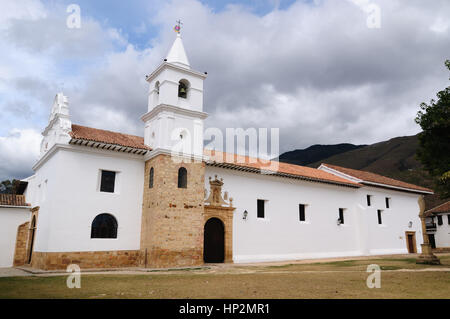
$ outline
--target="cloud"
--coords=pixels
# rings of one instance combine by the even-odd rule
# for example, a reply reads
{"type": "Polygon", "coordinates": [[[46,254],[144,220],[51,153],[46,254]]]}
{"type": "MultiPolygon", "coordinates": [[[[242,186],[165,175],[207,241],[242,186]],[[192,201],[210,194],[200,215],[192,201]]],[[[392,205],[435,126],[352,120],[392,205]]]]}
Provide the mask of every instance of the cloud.
{"type": "Polygon", "coordinates": [[[44,6],[37,1],[30,1],[29,13],[12,8],[6,17],[0,14],[0,46],[0,93],[4,99],[0,102],[0,137],[16,127],[28,127],[38,131],[45,127],[54,94],[64,84],[64,91],[68,95],[73,122],[91,126],[142,135],[144,127],[139,117],[147,111],[147,84],[143,78],[155,69],[165,56],[174,38],[173,22],[181,17],[183,21],[183,39],[192,67],[200,71],[208,71],[205,87],[205,111],[210,114],[205,127],[269,127],[280,127],[280,151],[309,146],[315,143],[371,143],[401,135],[416,134],[420,128],[413,122],[419,104],[432,98],[438,90],[448,86],[448,75],[442,64],[450,53],[450,31],[447,23],[450,12],[450,2],[438,0],[427,3],[421,1],[369,0],[381,7],[381,29],[369,29],[366,24],[367,14],[358,4],[368,1],[298,1],[289,6],[277,1],[269,2],[274,9],[266,13],[256,12],[251,6],[227,5],[219,10],[197,0],[155,2],[139,10],[148,13],[148,22],[135,21],[129,29],[122,30],[83,14],[81,30],[70,30],[60,26],[65,23],[65,8],[44,6]],[[148,47],[130,42],[128,34],[141,35],[148,30],[148,47]],[[32,117],[25,120],[17,113],[25,109],[32,117]]]}
{"type": "Polygon", "coordinates": [[[12,129],[6,137],[0,137],[0,181],[3,180],[13,178],[19,179],[24,178],[32,174],[31,168],[36,161],[39,155],[39,147],[42,136],[37,131],[30,129],[12,129]]]}

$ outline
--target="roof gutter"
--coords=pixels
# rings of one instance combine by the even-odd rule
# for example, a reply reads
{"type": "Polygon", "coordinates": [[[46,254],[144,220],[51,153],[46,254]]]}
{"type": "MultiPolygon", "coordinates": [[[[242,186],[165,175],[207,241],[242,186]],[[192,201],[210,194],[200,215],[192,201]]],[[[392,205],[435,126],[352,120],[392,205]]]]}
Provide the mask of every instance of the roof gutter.
{"type": "Polygon", "coordinates": [[[377,187],[388,188],[402,191],[413,192],[411,193],[430,194],[434,194],[434,192],[431,192],[423,190],[414,189],[401,187],[384,184],[372,182],[364,181],[363,181],[360,183],[370,186],[375,186],[377,187]]]}
{"type": "Polygon", "coordinates": [[[317,182],[322,183],[335,185],[353,188],[359,188],[361,186],[348,183],[343,183],[312,178],[304,176],[286,173],[278,172],[271,171],[257,168],[242,166],[234,164],[226,163],[220,163],[212,161],[206,161],[206,165],[217,167],[230,169],[266,175],[271,175],[288,178],[297,179],[313,182],[317,182]]]}

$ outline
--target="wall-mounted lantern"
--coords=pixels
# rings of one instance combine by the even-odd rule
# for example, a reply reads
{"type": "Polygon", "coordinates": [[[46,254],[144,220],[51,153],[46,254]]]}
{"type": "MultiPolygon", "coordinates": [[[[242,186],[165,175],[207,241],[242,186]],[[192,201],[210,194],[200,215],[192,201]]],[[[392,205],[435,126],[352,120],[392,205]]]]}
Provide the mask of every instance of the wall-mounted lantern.
{"type": "Polygon", "coordinates": [[[245,210],[243,213],[243,220],[247,220],[248,212],[245,210]]]}

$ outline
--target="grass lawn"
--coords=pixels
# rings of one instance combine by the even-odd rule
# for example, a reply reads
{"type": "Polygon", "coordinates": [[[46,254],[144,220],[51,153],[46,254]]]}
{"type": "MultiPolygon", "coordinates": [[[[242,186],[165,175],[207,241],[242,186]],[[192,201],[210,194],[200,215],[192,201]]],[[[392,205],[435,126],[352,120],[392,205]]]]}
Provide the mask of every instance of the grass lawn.
{"type": "Polygon", "coordinates": [[[356,260],[308,264],[289,264],[281,266],[238,266],[187,271],[155,272],[132,274],[81,274],[81,289],[69,289],[66,285],[67,276],[50,276],[12,277],[0,278],[0,298],[450,298],[450,271],[435,271],[439,269],[450,268],[450,255],[441,256],[442,266],[416,265],[415,259],[405,258],[391,258],[364,260],[356,260]],[[377,264],[381,266],[381,288],[367,289],[366,280],[369,275],[366,270],[368,264],[377,264]],[[434,271],[419,271],[426,268],[434,271]]]}

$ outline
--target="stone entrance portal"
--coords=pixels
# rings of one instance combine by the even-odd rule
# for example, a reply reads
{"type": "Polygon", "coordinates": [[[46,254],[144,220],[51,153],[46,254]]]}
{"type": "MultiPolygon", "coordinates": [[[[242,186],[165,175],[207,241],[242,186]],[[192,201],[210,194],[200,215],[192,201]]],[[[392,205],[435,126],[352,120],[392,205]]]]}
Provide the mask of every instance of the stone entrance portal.
{"type": "Polygon", "coordinates": [[[204,250],[203,262],[227,262],[233,262],[232,243],[233,213],[235,209],[232,205],[232,198],[228,198],[228,194],[226,191],[222,197],[222,193],[223,179],[218,179],[216,174],[214,181],[209,177],[210,189],[210,193],[208,198],[206,199],[204,207],[204,240],[203,244],[204,250]]]}

